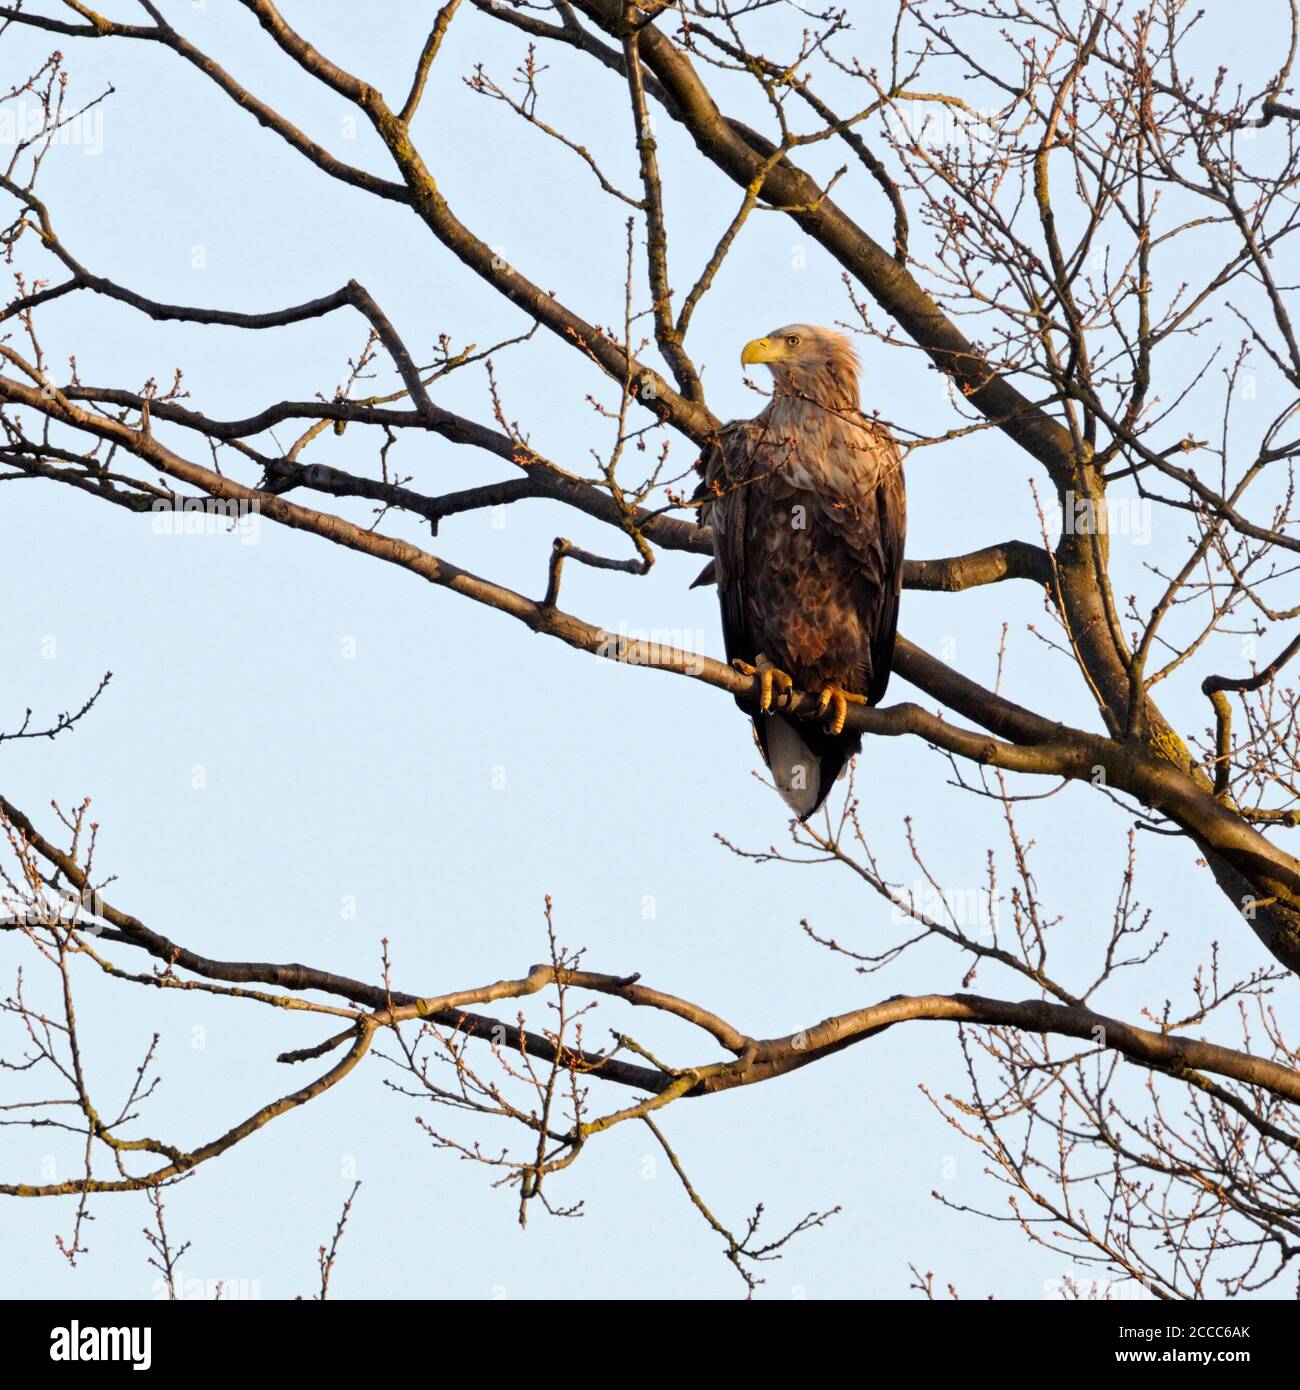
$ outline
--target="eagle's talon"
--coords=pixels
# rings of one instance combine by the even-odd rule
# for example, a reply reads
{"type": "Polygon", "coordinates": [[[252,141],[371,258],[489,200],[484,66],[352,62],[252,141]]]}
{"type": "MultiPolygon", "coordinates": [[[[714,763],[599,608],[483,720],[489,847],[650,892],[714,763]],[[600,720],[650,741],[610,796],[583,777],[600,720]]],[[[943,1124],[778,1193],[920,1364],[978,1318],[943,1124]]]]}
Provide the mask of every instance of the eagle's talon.
{"type": "Polygon", "coordinates": [[[847,716],[848,703],[867,705],[866,697],[844,690],[836,685],[827,685],[818,693],[818,707],[813,717],[819,720],[824,720],[827,733],[836,737],[843,732],[847,716]]]}
{"type": "Polygon", "coordinates": [[[768,667],[763,672],[767,688],[767,702],[765,706],[769,712],[790,707],[794,699],[794,682],[788,674],[778,668],[768,667]]]}
{"type": "Polygon", "coordinates": [[[738,672],[751,678],[757,677],[759,681],[759,712],[770,714],[779,709],[787,708],[793,703],[794,682],[788,674],[770,665],[755,666],[740,659],[732,659],[731,666],[738,672]]]}

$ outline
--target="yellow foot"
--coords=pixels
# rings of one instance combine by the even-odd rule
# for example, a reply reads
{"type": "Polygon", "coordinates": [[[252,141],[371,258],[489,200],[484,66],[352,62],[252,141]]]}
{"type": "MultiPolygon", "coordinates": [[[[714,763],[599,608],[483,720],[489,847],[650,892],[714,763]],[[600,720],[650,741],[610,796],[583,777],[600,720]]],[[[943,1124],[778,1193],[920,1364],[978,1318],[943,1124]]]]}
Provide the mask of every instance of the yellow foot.
{"type": "Polygon", "coordinates": [[[731,664],[735,670],[751,678],[757,677],[760,683],[759,708],[762,713],[770,713],[777,709],[785,708],[789,704],[794,687],[791,677],[779,669],[769,665],[756,666],[735,658],[731,664]]]}
{"type": "Polygon", "coordinates": [[[848,703],[866,705],[868,700],[863,696],[849,692],[835,685],[827,685],[820,690],[818,697],[818,707],[813,717],[825,720],[826,731],[833,736],[842,733],[846,720],[848,703]]]}

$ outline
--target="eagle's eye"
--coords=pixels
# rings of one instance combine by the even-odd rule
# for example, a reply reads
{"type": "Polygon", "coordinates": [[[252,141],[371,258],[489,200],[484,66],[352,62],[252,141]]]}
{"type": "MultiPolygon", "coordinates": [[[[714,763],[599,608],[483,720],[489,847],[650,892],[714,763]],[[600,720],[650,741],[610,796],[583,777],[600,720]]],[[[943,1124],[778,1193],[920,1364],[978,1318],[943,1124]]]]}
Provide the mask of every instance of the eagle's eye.
{"type": "Polygon", "coordinates": [[[801,340],[798,334],[792,334],[787,336],[786,341],[788,346],[792,348],[797,348],[800,344],[801,340]]]}

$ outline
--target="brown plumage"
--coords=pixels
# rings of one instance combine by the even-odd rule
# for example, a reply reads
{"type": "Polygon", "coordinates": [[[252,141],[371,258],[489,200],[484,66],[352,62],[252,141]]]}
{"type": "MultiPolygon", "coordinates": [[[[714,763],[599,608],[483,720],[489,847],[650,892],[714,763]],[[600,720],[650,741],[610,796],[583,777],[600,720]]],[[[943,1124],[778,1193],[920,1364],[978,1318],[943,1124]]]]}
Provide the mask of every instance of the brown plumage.
{"type": "MultiPolygon", "coordinates": [[[[825,328],[796,323],[746,345],[741,362],[763,363],[772,369],[775,389],[768,405],[754,420],[727,424],[702,458],[701,521],[711,527],[727,658],[785,672],[802,692],[841,689],[874,705],[883,697],[889,679],[897,622],[906,522],[902,459],[890,432],[860,411],[857,357],[845,336],[825,328]]],[[[783,797],[803,820],[819,807],[848,759],[861,748],[858,733],[833,733],[820,722],[761,712],[750,696],[736,700],[752,717],[759,745],[783,797]]]]}

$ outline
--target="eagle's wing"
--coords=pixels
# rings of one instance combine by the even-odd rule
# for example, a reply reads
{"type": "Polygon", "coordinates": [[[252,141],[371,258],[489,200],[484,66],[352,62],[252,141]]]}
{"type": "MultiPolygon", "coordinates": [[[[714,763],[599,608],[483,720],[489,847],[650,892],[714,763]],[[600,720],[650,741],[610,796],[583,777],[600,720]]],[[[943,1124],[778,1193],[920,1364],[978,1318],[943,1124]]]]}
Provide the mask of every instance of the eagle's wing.
{"type": "Polygon", "coordinates": [[[897,628],[906,528],[906,502],[901,453],[888,429],[864,418],[875,475],[875,487],[858,504],[856,517],[844,528],[844,543],[861,565],[860,576],[866,591],[862,597],[876,611],[870,634],[870,665],[864,692],[873,706],[885,695],[891,672],[897,628]]]}
{"type": "Polygon", "coordinates": [[[861,415],[852,430],[831,449],[802,453],[799,467],[785,474],[807,502],[809,541],[809,591],[800,598],[804,618],[835,626],[836,616],[821,605],[850,602],[862,645],[857,656],[854,688],[874,705],[884,696],[891,672],[898,618],[906,527],[906,501],[901,453],[888,429],[861,415]]]}
{"type": "MultiPolygon", "coordinates": [[[[872,639],[872,677],[867,694],[872,705],[876,705],[885,695],[892,670],[897,631],[906,531],[906,499],[902,470],[900,466],[891,470],[878,486],[876,494],[881,556],[888,582],[885,588],[879,623],[872,639]]],[[[891,437],[890,441],[894,454],[898,452],[891,437]]]]}
{"type": "MultiPolygon", "coordinates": [[[[701,458],[703,478],[698,494],[702,499],[699,520],[713,531],[714,560],[713,567],[721,608],[725,652],[729,661],[737,658],[753,662],[756,652],[748,597],[746,535],[751,488],[762,465],[759,444],[763,431],[751,421],[734,421],[722,427],[701,458]]],[[[746,701],[737,697],[740,708],[748,708],[746,701]]]]}

